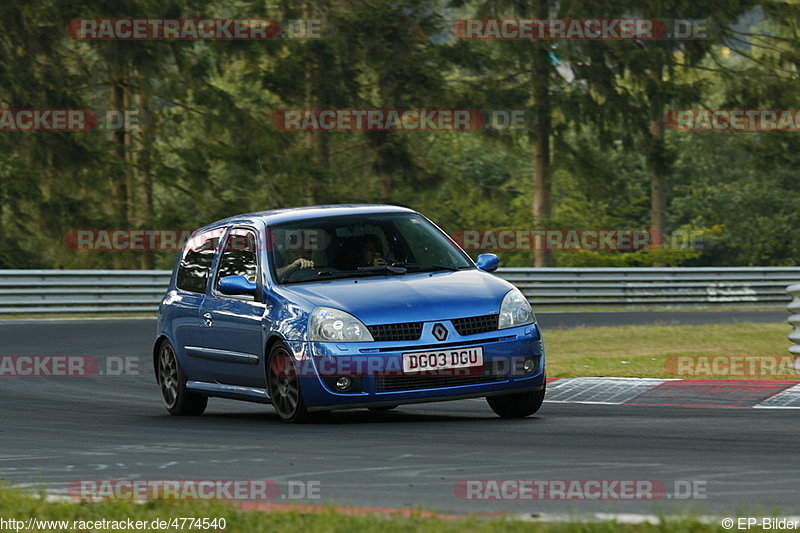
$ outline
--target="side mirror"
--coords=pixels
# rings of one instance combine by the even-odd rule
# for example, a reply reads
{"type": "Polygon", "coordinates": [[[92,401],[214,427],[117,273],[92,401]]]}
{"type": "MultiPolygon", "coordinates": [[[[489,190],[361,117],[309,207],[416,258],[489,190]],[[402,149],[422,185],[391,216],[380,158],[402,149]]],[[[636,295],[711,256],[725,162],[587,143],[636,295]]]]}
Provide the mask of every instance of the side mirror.
{"type": "Polygon", "coordinates": [[[218,289],[220,293],[231,296],[254,295],[257,289],[257,284],[248,281],[244,276],[237,275],[223,277],[219,280],[218,289]]]}
{"type": "Polygon", "coordinates": [[[476,262],[476,266],[480,269],[487,272],[494,272],[498,268],[499,264],[499,257],[494,254],[488,253],[479,255],[476,262]]]}

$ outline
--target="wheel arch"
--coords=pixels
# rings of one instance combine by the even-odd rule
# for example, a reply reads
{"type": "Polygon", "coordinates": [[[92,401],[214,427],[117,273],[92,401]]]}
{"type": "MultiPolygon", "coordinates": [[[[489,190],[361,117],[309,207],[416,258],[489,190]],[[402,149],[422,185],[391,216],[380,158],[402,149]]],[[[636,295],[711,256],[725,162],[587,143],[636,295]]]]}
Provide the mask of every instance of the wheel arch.
{"type": "Polygon", "coordinates": [[[266,342],[264,354],[266,359],[268,357],[270,352],[276,343],[286,341],[279,333],[272,332],[266,342]]]}
{"type": "Polygon", "coordinates": [[[158,383],[158,354],[160,349],[164,342],[169,342],[168,336],[161,334],[163,335],[159,335],[154,344],[153,350],[152,357],[154,376],[158,383]]]}
{"type": "Polygon", "coordinates": [[[264,365],[263,369],[264,373],[265,385],[269,394],[269,380],[268,376],[269,368],[269,357],[272,350],[275,345],[279,342],[286,342],[283,336],[276,332],[272,332],[267,340],[265,344],[264,357],[264,365]]]}

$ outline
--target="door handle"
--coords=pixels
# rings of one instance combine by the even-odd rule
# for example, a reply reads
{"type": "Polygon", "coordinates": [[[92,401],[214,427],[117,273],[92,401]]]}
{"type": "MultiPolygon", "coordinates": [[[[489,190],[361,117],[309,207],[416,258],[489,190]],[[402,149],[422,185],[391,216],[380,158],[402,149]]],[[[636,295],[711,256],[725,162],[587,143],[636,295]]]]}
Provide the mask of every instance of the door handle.
{"type": "Polygon", "coordinates": [[[206,326],[211,326],[213,322],[213,318],[211,314],[212,313],[205,313],[203,316],[204,321],[206,326]]]}

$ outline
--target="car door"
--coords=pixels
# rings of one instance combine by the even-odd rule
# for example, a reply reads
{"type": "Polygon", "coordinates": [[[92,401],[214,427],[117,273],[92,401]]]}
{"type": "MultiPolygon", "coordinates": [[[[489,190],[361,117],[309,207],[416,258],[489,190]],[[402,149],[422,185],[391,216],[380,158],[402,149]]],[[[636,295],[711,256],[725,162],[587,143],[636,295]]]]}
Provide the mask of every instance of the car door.
{"type": "Polygon", "coordinates": [[[181,358],[181,364],[189,380],[205,381],[209,379],[209,370],[202,359],[195,358],[192,349],[201,344],[204,325],[201,310],[205,299],[214,260],[225,228],[218,228],[193,235],[184,247],[176,274],[176,287],[169,306],[169,322],[172,335],[181,358]]]}
{"type": "Polygon", "coordinates": [[[259,365],[264,355],[264,336],[262,324],[266,306],[263,302],[263,289],[261,279],[261,266],[259,262],[259,241],[256,229],[245,227],[234,227],[228,234],[222,247],[210,289],[202,304],[202,315],[204,322],[202,333],[203,356],[213,368],[215,380],[220,383],[240,386],[265,387],[265,377],[259,365]],[[256,295],[236,296],[224,295],[218,291],[219,280],[225,276],[241,275],[257,285],[256,295]]]}

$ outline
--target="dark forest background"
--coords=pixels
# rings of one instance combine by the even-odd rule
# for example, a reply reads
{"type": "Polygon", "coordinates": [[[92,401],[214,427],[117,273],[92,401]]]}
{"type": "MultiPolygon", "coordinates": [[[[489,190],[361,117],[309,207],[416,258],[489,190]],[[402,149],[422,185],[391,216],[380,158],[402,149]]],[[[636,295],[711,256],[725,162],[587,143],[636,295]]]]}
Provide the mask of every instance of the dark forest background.
{"type": "Polygon", "coordinates": [[[664,127],[664,113],[673,108],[746,109],[800,109],[800,4],[795,1],[716,0],[408,1],[333,0],[288,2],[252,0],[6,0],[0,4],[0,109],[129,109],[143,117],[136,131],[48,132],[0,132],[0,268],[170,268],[176,253],[75,252],[64,243],[67,231],[80,228],[192,229],[233,214],[270,208],[329,203],[393,203],[415,208],[451,232],[467,228],[650,228],[668,236],[701,235],[702,249],[667,248],[635,252],[513,252],[502,255],[505,266],[797,265],[800,259],[800,132],[729,133],[672,131],[664,127]],[[295,108],[422,108],[525,109],[534,116],[529,129],[509,131],[437,132],[279,132],[270,121],[274,110],[295,108]],[[469,17],[654,17],[708,20],[708,39],[643,41],[468,41],[455,38],[452,20],[469,17]],[[65,30],[70,19],[89,17],[225,17],[323,20],[323,38],[258,41],[84,41],[72,39],[65,30]]]}

